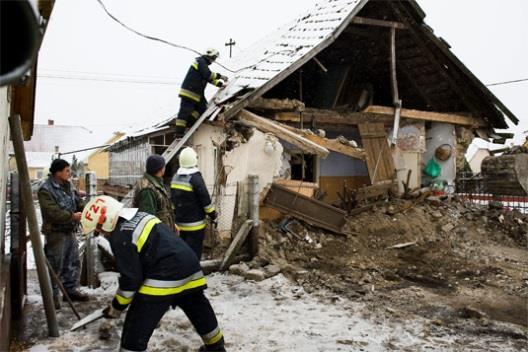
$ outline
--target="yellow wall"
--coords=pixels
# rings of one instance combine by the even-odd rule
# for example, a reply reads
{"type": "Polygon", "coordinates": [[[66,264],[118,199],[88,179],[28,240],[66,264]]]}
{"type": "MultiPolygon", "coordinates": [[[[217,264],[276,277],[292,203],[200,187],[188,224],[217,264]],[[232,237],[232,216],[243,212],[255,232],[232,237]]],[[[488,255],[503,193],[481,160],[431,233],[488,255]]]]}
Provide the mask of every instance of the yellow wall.
{"type": "Polygon", "coordinates": [[[85,171],[91,171],[95,172],[98,179],[108,179],[109,175],[109,153],[106,151],[102,152],[98,152],[89,156],[85,171]]]}
{"type": "MultiPolygon", "coordinates": [[[[95,172],[98,179],[109,179],[109,152],[105,149],[103,150],[98,150],[88,157],[87,163],[85,165],[85,171],[91,171],[95,172]]],[[[111,144],[121,138],[125,133],[118,132],[105,144],[111,144]]]]}

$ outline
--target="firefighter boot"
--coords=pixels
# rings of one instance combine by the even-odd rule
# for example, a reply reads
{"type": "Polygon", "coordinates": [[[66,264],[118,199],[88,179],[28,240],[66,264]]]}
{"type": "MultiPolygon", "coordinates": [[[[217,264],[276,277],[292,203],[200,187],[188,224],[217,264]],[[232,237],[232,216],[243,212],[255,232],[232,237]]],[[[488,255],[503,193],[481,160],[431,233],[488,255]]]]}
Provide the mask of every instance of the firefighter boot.
{"type": "Polygon", "coordinates": [[[226,352],[226,350],[224,347],[224,339],[222,336],[221,340],[214,344],[210,345],[205,345],[201,346],[198,352],[226,352]]]}

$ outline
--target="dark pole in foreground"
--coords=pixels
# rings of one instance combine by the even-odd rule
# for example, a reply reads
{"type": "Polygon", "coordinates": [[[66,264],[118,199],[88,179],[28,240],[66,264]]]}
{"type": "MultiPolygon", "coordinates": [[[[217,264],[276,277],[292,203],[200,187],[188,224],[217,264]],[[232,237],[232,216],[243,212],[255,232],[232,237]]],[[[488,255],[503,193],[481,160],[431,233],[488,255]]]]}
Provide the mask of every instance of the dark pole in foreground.
{"type": "Polygon", "coordinates": [[[26,158],[24,149],[20,115],[9,116],[10,131],[13,144],[20,181],[21,200],[26,214],[35,260],[42,297],[47,321],[49,337],[59,337],[58,328],[52,293],[52,288],[49,273],[47,269],[46,260],[44,253],[33,200],[26,158]]]}

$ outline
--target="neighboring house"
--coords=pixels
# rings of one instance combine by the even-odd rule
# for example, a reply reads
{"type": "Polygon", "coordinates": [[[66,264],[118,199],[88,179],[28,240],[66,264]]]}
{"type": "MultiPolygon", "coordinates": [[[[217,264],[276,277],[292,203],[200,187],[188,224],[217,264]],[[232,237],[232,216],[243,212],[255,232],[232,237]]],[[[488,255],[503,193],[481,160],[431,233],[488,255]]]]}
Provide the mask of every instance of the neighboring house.
{"type": "MultiPolygon", "coordinates": [[[[434,158],[442,169],[437,179],[453,185],[457,170],[462,170],[466,150],[475,136],[503,143],[511,135],[498,133],[493,130],[508,128],[506,118],[516,124],[519,120],[453,54],[444,40],[435,36],[431,28],[424,23],[425,14],[415,1],[324,0],[300,17],[279,29],[242,53],[239,60],[230,66],[238,69],[225,88],[218,91],[204,115],[204,121],[186,142],[197,149],[201,169],[208,187],[215,195],[220,214],[219,231],[225,235],[229,234],[237,211],[237,199],[242,199],[240,184],[251,174],[259,174],[261,191],[272,183],[288,184],[288,188],[317,187],[323,200],[332,204],[338,203],[345,188],[354,189],[372,185],[398,184],[401,192],[403,180],[411,189],[432,182],[431,178],[422,173],[425,164],[434,158]]],[[[129,189],[141,175],[148,154],[175,150],[173,117],[121,140],[110,148],[110,183],[129,189]]],[[[167,180],[177,170],[177,158],[168,161],[167,180]]]]}
{"type": "MultiPolygon", "coordinates": [[[[79,162],[94,151],[86,149],[105,145],[105,141],[109,139],[107,134],[98,133],[81,126],[56,125],[53,120],[48,120],[48,124],[35,124],[33,127],[33,136],[31,140],[24,143],[27,161],[31,179],[38,179],[47,176],[49,167],[53,159],[59,157],[64,159],[72,163],[75,158],[79,162]]],[[[9,167],[13,170],[16,165],[12,160],[9,167]]],[[[12,153],[12,146],[10,146],[10,153],[12,153]]]]}
{"type": "Polygon", "coordinates": [[[483,160],[487,157],[491,155],[490,150],[488,149],[483,148],[479,148],[468,161],[470,168],[474,175],[475,174],[479,174],[481,171],[481,165],[483,160]]]}
{"type": "MultiPolygon", "coordinates": [[[[109,153],[108,148],[104,147],[102,148],[93,150],[89,155],[82,160],[82,162],[84,165],[84,171],[90,171],[95,172],[98,179],[101,180],[107,180],[109,176],[109,153]]],[[[119,132],[115,132],[113,136],[103,144],[106,145],[110,145],[114,143],[123,137],[125,133],[119,132]]]]}

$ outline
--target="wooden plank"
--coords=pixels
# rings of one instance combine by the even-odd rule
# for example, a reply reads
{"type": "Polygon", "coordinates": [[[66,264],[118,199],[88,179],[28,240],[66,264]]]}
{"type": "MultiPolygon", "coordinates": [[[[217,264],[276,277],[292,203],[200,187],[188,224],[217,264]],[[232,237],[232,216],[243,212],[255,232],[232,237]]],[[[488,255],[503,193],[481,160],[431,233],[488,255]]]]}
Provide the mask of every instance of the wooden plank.
{"type": "Polygon", "coordinates": [[[340,209],[334,207],[326,203],[313,199],[292,191],[282,186],[273,183],[264,201],[265,205],[276,209],[286,214],[307,222],[313,225],[333,232],[339,234],[343,234],[343,228],[346,223],[346,212],[340,209]]]}
{"type": "Polygon", "coordinates": [[[362,124],[358,125],[360,134],[362,136],[363,146],[366,153],[366,160],[370,178],[373,185],[380,182],[385,181],[392,180],[395,172],[393,161],[386,138],[384,125],[380,123],[375,123],[371,124],[362,124]],[[368,136],[375,134],[381,134],[383,131],[383,137],[375,138],[370,137],[366,138],[363,138],[364,134],[368,136]]]}
{"type": "MultiPolygon", "coordinates": [[[[371,106],[360,112],[342,111],[308,108],[303,112],[303,121],[310,124],[312,121],[316,124],[345,125],[357,125],[363,123],[379,122],[388,125],[392,125],[394,118],[394,108],[382,106],[371,106]]],[[[406,119],[437,122],[442,122],[473,127],[487,127],[485,121],[477,118],[449,113],[442,113],[408,109],[401,109],[401,118],[406,119]]],[[[274,115],[274,121],[297,123],[301,120],[298,112],[279,112],[274,115]]]]}
{"type": "Polygon", "coordinates": [[[352,20],[353,25],[354,24],[361,25],[366,25],[398,29],[408,29],[409,27],[405,24],[400,22],[383,20],[364,17],[359,16],[355,16],[352,20]]]}
{"type": "MultiPolygon", "coordinates": [[[[401,117],[404,118],[428,121],[439,122],[476,127],[486,127],[487,125],[484,121],[473,117],[454,114],[433,112],[410,109],[401,109],[401,117]]],[[[368,113],[394,116],[394,107],[389,107],[372,105],[366,108],[363,112],[368,113]]]]}
{"type": "Polygon", "coordinates": [[[259,116],[246,110],[242,110],[238,116],[242,120],[262,131],[275,134],[277,137],[295,145],[308,153],[317,155],[326,158],[330,152],[325,148],[297,134],[286,128],[279,123],[273,121],[259,116]]]}
{"type": "Polygon", "coordinates": [[[243,223],[235,237],[232,241],[230,245],[225,254],[221,264],[219,268],[220,271],[224,271],[229,268],[232,263],[235,256],[242,246],[248,235],[252,227],[253,220],[249,219],[243,223]]]}

